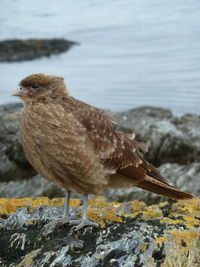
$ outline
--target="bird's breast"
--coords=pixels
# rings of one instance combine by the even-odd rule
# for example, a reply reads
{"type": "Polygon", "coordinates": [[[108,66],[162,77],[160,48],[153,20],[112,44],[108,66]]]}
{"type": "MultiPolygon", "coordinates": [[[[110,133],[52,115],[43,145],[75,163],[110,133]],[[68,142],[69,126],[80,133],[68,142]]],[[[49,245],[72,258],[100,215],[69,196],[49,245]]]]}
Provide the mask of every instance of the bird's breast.
{"type": "Polygon", "coordinates": [[[95,193],[98,191],[108,183],[108,176],[111,170],[104,169],[103,165],[101,164],[99,156],[95,151],[88,138],[87,131],[85,127],[73,115],[73,114],[63,110],[62,107],[52,105],[43,107],[39,106],[28,107],[24,109],[22,116],[20,131],[23,149],[29,161],[37,171],[47,178],[57,183],[65,185],[65,188],[70,188],[75,186],[77,192],[85,192],[95,193]]]}

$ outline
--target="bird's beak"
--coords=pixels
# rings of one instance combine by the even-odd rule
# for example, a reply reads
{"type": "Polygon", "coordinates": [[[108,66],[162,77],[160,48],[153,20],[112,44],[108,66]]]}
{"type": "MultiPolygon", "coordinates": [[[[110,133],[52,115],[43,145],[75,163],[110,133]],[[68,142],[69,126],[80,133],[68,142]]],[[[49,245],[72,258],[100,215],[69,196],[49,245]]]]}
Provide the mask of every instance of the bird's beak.
{"type": "Polygon", "coordinates": [[[21,90],[19,89],[15,91],[10,95],[15,96],[22,97],[27,95],[28,91],[24,90],[21,90]]]}

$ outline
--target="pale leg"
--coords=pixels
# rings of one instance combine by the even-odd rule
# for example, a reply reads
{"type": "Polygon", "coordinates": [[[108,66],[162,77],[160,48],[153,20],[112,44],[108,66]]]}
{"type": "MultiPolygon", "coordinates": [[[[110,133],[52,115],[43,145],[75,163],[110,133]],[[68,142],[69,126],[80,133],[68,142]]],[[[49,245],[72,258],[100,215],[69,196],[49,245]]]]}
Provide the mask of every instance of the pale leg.
{"type": "Polygon", "coordinates": [[[52,232],[57,226],[62,225],[66,223],[69,223],[70,222],[69,205],[70,195],[70,191],[67,191],[66,194],[66,200],[64,206],[64,211],[63,218],[58,218],[54,219],[43,227],[43,234],[46,235],[52,232]]]}
{"type": "Polygon", "coordinates": [[[98,224],[93,222],[88,219],[87,214],[88,197],[88,195],[83,195],[83,214],[81,220],[74,220],[70,221],[70,224],[78,224],[78,225],[73,227],[73,230],[77,231],[86,226],[90,226],[99,227],[99,225],[98,224]]]}
{"type": "Polygon", "coordinates": [[[69,206],[70,196],[71,192],[69,191],[67,191],[66,194],[66,200],[64,206],[64,213],[63,220],[64,218],[69,219],[70,218],[69,211],[70,207],[69,206]]]}

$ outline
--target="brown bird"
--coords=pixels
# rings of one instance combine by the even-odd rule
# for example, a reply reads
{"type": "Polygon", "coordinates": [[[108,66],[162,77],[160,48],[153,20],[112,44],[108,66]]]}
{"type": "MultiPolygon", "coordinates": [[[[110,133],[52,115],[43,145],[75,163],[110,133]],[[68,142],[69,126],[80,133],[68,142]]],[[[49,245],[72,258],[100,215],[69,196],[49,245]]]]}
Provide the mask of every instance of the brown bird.
{"type": "Polygon", "coordinates": [[[27,158],[34,168],[38,172],[47,179],[66,189],[67,194],[65,215],[62,222],[70,222],[69,211],[69,204],[70,192],[76,192],[83,195],[83,215],[80,221],[72,221],[72,223],[77,224],[76,229],[77,230],[87,225],[97,226],[98,225],[88,220],[86,211],[87,207],[88,194],[101,194],[106,187],[116,188],[129,187],[135,186],[173,199],[189,199],[195,197],[188,193],[180,191],[167,183],[155,167],[144,159],[143,155],[144,145],[134,140],[131,140],[130,136],[116,131],[112,129],[113,119],[102,110],[89,105],[70,96],[67,89],[63,78],[40,73],[28,76],[20,82],[20,90],[12,94],[20,97],[24,103],[24,108],[21,116],[20,133],[22,145],[27,158]]]}

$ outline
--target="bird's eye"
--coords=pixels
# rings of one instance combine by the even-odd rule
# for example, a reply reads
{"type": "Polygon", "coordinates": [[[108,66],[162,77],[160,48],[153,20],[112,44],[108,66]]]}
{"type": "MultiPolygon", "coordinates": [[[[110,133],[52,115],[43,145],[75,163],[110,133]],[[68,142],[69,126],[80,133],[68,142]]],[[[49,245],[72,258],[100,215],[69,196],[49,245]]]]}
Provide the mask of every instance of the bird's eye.
{"type": "Polygon", "coordinates": [[[36,89],[39,88],[39,84],[37,83],[34,83],[30,84],[30,86],[32,89],[36,89]]]}

